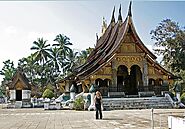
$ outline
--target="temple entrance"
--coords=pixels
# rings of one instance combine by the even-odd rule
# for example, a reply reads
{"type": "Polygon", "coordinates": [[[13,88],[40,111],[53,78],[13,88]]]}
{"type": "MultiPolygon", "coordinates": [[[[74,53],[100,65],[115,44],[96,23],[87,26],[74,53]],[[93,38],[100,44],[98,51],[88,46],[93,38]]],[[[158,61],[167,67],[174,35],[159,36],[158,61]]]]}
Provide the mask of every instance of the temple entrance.
{"type": "Polygon", "coordinates": [[[130,83],[129,94],[135,95],[138,94],[138,87],[141,85],[143,85],[142,76],[142,74],[139,66],[138,65],[134,65],[131,67],[130,76],[130,83]]]}
{"type": "Polygon", "coordinates": [[[16,101],[22,101],[22,90],[16,90],[16,101]]]}
{"type": "Polygon", "coordinates": [[[121,64],[118,68],[117,75],[117,92],[125,92],[125,94],[130,95],[137,95],[138,93],[138,87],[139,85],[143,85],[142,78],[142,74],[139,66],[137,65],[133,65],[131,68],[130,74],[129,76],[128,69],[126,66],[122,65],[121,64]]]}
{"type": "Polygon", "coordinates": [[[121,64],[118,68],[117,75],[117,90],[115,91],[120,92],[125,92],[126,88],[127,86],[128,88],[128,68],[126,66],[122,65],[121,64]]]}
{"type": "Polygon", "coordinates": [[[98,90],[101,92],[102,96],[107,96],[108,94],[108,86],[110,85],[111,81],[112,80],[108,79],[103,80],[99,78],[95,80],[95,84],[98,86],[97,89],[98,90]]]}

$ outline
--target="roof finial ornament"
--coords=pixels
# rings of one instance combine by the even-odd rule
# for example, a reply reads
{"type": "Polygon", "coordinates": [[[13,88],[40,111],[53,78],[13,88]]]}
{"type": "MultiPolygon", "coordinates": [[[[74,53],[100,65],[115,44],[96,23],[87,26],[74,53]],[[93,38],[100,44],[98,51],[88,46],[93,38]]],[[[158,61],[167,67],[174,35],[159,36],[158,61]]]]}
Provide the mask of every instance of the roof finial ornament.
{"type": "Polygon", "coordinates": [[[131,7],[132,3],[132,1],[130,1],[129,7],[128,16],[132,17],[131,7]]]}
{"type": "Polygon", "coordinates": [[[114,15],[115,11],[115,5],[112,13],[112,16],[111,23],[115,23],[115,19],[114,15]]]}
{"type": "Polygon", "coordinates": [[[105,32],[107,28],[107,24],[105,18],[103,17],[102,30],[102,34],[104,34],[104,32],[105,32]]]}
{"type": "Polygon", "coordinates": [[[99,37],[98,38],[98,33],[96,33],[96,41],[98,41],[99,37]]]}
{"type": "Polygon", "coordinates": [[[118,18],[118,22],[119,21],[123,22],[122,21],[121,9],[121,3],[120,5],[118,18]]]}

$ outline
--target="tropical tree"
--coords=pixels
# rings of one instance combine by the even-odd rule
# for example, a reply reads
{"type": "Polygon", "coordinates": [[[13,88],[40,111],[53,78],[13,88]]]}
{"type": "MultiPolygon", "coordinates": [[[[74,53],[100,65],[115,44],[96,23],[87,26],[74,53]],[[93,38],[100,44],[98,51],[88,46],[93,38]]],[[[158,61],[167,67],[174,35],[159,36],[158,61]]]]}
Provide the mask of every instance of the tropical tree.
{"type": "Polygon", "coordinates": [[[34,65],[36,65],[34,55],[32,54],[26,58],[24,56],[21,60],[20,58],[18,62],[18,67],[20,67],[26,75],[29,80],[33,83],[33,81],[36,75],[36,71],[34,70],[36,70],[36,66],[34,65]]]}
{"type": "Polygon", "coordinates": [[[15,69],[13,61],[7,60],[3,62],[4,65],[1,71],[0,70],[0,75],[4,76],[3,79],[3,80],[0,85],[0,90],[5,93],[7,84],[10,82],[16,71],[16,67],[15,69]]]}
{"type": "Polygon", "coordinates": [[[156,40],[155,41],[155,46],[157,46],[157,48],[153,50],[157,53],[155,54],[162,55],[163,57],[162,62],[166,68],[170,68],[169,70],[172,72],[180,72],[181,70],[185,70],[185,34],[185,30],[182,26],[181,28],[178,23],[173,21],[169,19],[165,19],[167,20],[164,20],[155,28],[156,29],[151,31],[152,39],[156,40]]]}
{"type": "Polygon", "coordinates": [[[35,61],[40,61],[40,63],[44,64],[45,62],[45,60],[46,62],[49,56],[50,58],[50,52],[49,54],[50,49],[48,48],[50,45],[51,44],[47,44],[47,40],[45,40],[42,38],[38,38],[38,41],[34,41],[33,44],[35,45],[31,47],[31,50],[35,50],[36,51],[33,55],[35,56],[35,61]]]}
{"type": "Polygon", "coordinates": [[[64,75],[69,75],[73,73],[76,66],[78,66],[77,62],[76,64],[77,60],[77,56],[78,52],[72,51],[67,55],[67,56],[66,60],[64,64],[64,70],[63,68],[64,75]]]}
{"type": "Polygon", "coordinates": [[[5,82],[9,82],[12,78],[16,71],[16,67],[15,69],[13,61],[7,60],[3,62],[4,65],[1,71],[0,70],[0,75],[3,75],[4,76],[3,81],[5,82]]]}
{"type": "Polygon", "coordinates": [[[78,62],[80,65],[85,63],[87,59],[90,54],[94,49],[95,48],[89,48],[91,47],[87,48],[86,50],[82,50],[79,54],[78,58],[78,62]]]}
{"type": "Polygon", "coordinates": [[[60,66],[63,66],[62,62],[63,64],[61,56],[59,54],[59,49],[55,47],[53,48],[51,48],[50,51],[51,58],[50,58],[49,62],[52,68],[52,75],[58,76],[58,74],[60,71],[60,66]]]}
{"type": "Polygon", "coordinates": [[[58,42],[52,45],[54,46],[58,46],[57,47],[59,50],[60,57],[61,55],[64,60],[68,54],[71,53],[72,49],[71,51],[71,48],[68,46],[73,44],[68,40],[70,40],[67,36],[59,34],[59,36],[58,34],[54,40],[54,41],[58,42]]]}
{"type": "MultiPolygon", "coordinates": [[[[40,63],[41,67],[42,65],[41,69],[39,69],[38,75],[42,76],[41,77],[41,84],[42,86],[45,85],[45,81],[44,77],[45,73],[45,66],[44,66],[48,59],[48,58],[52,57],[50,55],[50,48],[47,48],[51,45],[49,44],[47,44],[47,40],[45,40],[42,38],[38,38],[38,41],[34,41],[33,44],[35,45],[31,47],[31,50],[35,50],[37,52],[33,53],[34,58],[35,56],[35,61],[40,63]]],[[[39,66],[38,68],[40,68],[39,66]]]]}

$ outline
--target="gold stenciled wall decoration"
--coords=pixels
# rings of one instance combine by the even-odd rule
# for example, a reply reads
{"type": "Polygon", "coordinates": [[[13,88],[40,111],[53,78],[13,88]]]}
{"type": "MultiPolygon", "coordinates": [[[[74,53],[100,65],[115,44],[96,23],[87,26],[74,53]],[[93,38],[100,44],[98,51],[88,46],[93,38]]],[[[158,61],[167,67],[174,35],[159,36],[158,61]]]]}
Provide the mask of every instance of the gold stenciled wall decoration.
{"type": "Polygon", "coordinates": [[[134,43],[123,43],[120,48],[120,53],[129,52],[136,52],[135,45],[134,43]]]}
{"type": "Polygon", "coordinates": [[[23,85],[20,81],[19,79],[15,86],[17,90],[22,90],[23,89],[23,85]]]}
{"type": "Polygon", "coordinates": [[[101,69],[96,73],[101,75],[106,74],[111,74],[112,72],[112,71],[111,67],[105,67],[101,69]]]}
{"type": "Polygon", "coordinates": [[[153,67],[149,67],[149,75],[154,75],[155,73],[154,68],[153,67]]]}
{"type": "Polygon", "coordinates": [[[143,63],[142,65],[143,57],[139,56],[119,56],[116,58],[117,62],[117,67],[121,65],[125,65],[127,68],[131,68],[132,65],[138,65],[141,69],[142,72],[143,70],[142,71],[143,67],[143,63]]]}

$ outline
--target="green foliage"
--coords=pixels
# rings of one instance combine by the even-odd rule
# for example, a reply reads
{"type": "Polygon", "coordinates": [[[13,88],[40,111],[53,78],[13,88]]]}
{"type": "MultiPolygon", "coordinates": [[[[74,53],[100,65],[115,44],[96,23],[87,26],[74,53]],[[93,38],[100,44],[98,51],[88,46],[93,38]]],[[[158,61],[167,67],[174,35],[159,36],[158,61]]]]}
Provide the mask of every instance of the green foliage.
{"type": "Polygon", "coordinates": [[[94,49],[95,48],[89,48],[91,47],[87,48],[86,50],[83,50],[79,53],[78,60],[79,65],[81,65],[85,63],[87,59],[94,49]]]}
{"type": "Polygon", "coordinates": [[[53,96],[54,98],[54,94],[52,90],[48,89],[46,89],[43,93],[42,97],[45,98],[50,98],[50,100],[53,96]]]}
{"type": "Polygon", "coordinates": [[[3,92],[0,88],[0,98],[4,96],[3,92]]]}
{"type": "Polygon", "coordinates": [[[182,103],[185,104],[185,93],[183,93],[180,98],[182,103]]]}
{"type": "Polygon", "coordinates": [[[185,70],[185,48],[185,31],[183,27],[180,27],[178,23],[173,21],[169,19],[165,19],[167,20],[163,20],[156,28],[156,29],[151,31],[152,39],[156,40],[155,41],[155,46],[159,47],[155,49],[156,54],[164,56],[163,57],[162,62],[165,66],[167,68],[173,72],[180,72],[180,70],[185,70]]]}
{"type": "MultiPolygon", "coordinates": [[[[77,51],[71,49],[70,46],[73,44],[69,41],[71,40],[66,36],[62,34],[58,34],[54,39],[55,43],[50,46],[50,45],[47,40],[42,39],[44,38],[39,38],[35,41],[33,43],[30,49],[31,49],[32,53],[27,57],[24,57],[18,60],[18,66],[24,73],[31,83],[36,87],[33,88],[38,89],[38,91],[34,91],[39,93],[41,96],[44,88],[47,84],[50,84],[54,87],[50,88],[46,88],[53,90],[55,94],[56,92],[57,87],[56,83],[67,76],[74,74],[74,69],[78,66],[86,61],[93,48],[89,48],[81,52],[81,54],[77,51]],[[78,61],[80,60],[78,59],[82,60],[84,61],[78,61]],[[81,55],[81,57],[78,56],[81,55]]],[[[13,62],[9,60],[8,60],[4,62],[4,66],[2,70],[1,69],[0,74],[4,76],[4,82],[7,84],[11,79],[16,71],[13,62]]]]}
{"type": "Polygon", "coordinates": [[[84,102],[85,104],[83,97],[81,97],[77,98],[74,102],[74,109],[77,110],[83,110],[84,108],[84,102]]]}
{"type": "Polygon", "coordinates": [[[54,90],[54,87],[49,83],[46,87],[46,89],[48,89],[52,91],[54,90]]]}
{"type": "Polygon", "coordinates": [[[15,69],[13,61],[7,60],[3,62],[4,65],[1,71],[0,70],[0,75],[1,75],[5,76],[3,77],[3,81],[4,83],[8,83],[12,78],[16,71],[16,69],[15,69]]]}

